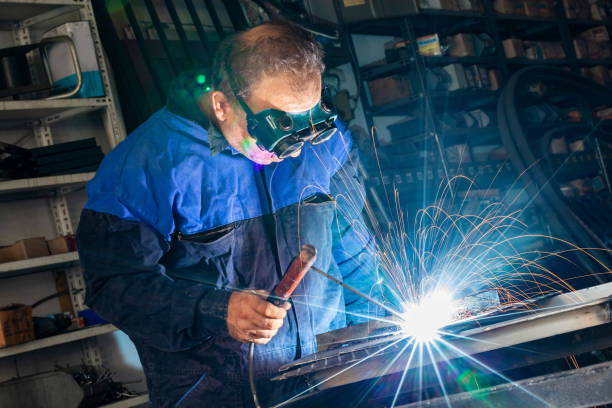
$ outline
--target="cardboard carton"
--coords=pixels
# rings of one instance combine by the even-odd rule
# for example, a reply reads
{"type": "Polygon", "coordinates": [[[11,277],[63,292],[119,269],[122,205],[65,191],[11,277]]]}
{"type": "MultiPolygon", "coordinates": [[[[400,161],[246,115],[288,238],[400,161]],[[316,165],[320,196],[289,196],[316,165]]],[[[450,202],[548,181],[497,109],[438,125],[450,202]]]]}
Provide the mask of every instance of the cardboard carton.
{"type": "Polygon", "coordinates": [[[413,15],[418,13],[418,8],[415,0],[404,0],[400,1],[394,0],[338,0],[342,17],[345,22],[356,22],[377,19],[413,15]]]}
{"type": "Polygon", "coordinates": [[[590,7],[591,19],[599,21],[603,21],[607,19],[607,14],[606,9],[597,4],[591,4],[590,7]]]}
{"type": "Polygon", "coordinates": [[[53,255],[58,254],[71,252],[76,250],[75,238],[74,235],[67,235],[69,236],[64,236],[56,238],[51,240],[47,240],[47,245],[51,254],[53,255]]]}
{"type": "Polygon", "coordinates": [[[523,47],[523,42],[519,39],[512,38],[504,40],[502,43],[505,55],[508,59],[520,57],[526,57],[525,49],[523,47]]]}
{"type": "Polygon", "coordinates": [[[498,13],[503,14],[525,15],[525,11],[524,4],[519,0],[495,0],[493,6],[494,10],[498,13]]]}
{"type": "Polygon", "coordinates": [[[442,52],[441,48],[440,41],[438,34],[433,34],[431,35],[423,36],[416,39],[418,51],[420,55],[427,56],[441,56],[442,52]]]}
{"type": "Polygon", "coordinates": [[[610,74],[608,68],[602,65],[598,65],[600,66],[595,66],[591,68],[591,76],[594,81],[606,87],[611,81],[610,74]]]}
{"type": "Polygon", "coordinates": [[[524,10],[526,16],[530,16],[532,17],[536,16],[540,16],[540,14],[537,1],[535,0],[523,0],[522,2],[524,10]]]}
{"type": "Polygon", "coordinates": [[[552,17],[553,15],[553,10],[552,5],[550,0],[536,0],[536,8],[537,6],[539,16],[546,17],[552,17]]]}
{"type": "Polygon", "coordinates": [[[370,93],[372,104],[374,106],[379,106],[410,96],[412,92],[410,81],[408,77],[400,75],[394,75],[385,77],[373,80],[368,82],[368,86],[370,93]]]}
{"type": "Polygon", "coordinates": [[[34,238],[31,238],[18,241],[10,246],[0,248],[0,263],[17,261],[49,255],[49,251],[44,237],[38,237],[34,238]]]}
{"type": "Polygon", "coordinates": [[[474,44],[473,35],[461,33],[447,38],[447,43],[449,47],[448,52],[450,56],[455,57],[475,56],[474,44]]]}
{"type": "Polygon", "coordinates": [[[34,329],[32,317],[32,308],[27,305],[16,304],[6,307],[0,308],[0,348],[23,343],[34,340],[34,329]]]}
{"type": "Polygon", "coordinates": [[[589,57],[587,45],[586,41],[582,39],[574,39],[573,41],[573,45],[576,56],[576,58],[581,59],[585,59],[589,57]]]}
{"type": "Polygon", "coordinates": [[[491,90],[495,90],[499,89],[502,82],[501,77],[501,75],[499,71],[494,69],[492,69],[488,72],[489,76],[490,88],[491,90]]]}
{"type": "Polygon", "coordinates": [[[581,33],[579,37],[585,40],[590,41],[601,42],[605,43],[606,42],[610,42],[610,38],[609,33],[605,25],[592,28],[581,33]]]}

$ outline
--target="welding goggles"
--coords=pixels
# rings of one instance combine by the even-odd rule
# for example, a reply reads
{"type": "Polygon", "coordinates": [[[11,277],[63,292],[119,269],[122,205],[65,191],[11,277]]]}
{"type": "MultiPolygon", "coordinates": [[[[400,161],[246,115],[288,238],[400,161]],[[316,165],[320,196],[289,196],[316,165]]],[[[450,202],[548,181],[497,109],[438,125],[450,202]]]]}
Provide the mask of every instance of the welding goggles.
{"type": "Polygon", "coordinates": [[[291,113],[273,109],[268,109],[254,114],[243,99],[234,90],[234,94],[247,116],[247,128],[251,136],[255,138],[259,146],[274,153],[281,159],[286,158],[304,146],[305,141],[314,145],[324,142],[333,136],[337,130],[335,121],[338,116],[328,91],[324,87],[319,103],[310,110],[297,113],[291,113]]]}

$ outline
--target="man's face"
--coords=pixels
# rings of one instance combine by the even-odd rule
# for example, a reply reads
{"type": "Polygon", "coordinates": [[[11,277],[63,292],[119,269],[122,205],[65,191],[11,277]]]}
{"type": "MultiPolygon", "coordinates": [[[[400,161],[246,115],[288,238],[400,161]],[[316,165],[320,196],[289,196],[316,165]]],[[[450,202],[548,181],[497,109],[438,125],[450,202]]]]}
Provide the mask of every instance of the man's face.
{"type": "MultiPolygon", "coordinates": [[[[319,79],[304,84],[303,88],[298,92],[291,87],[291,81],[288,73],[274,76],[266,76],[253,87],[250,96],[246,101],[251,111],[255,114],[267,109],[274,109],[292,113],[304,112],[313,108],[319,102],[321,94],[321,83],[319,79]]],[[[282,161],[273,153],[262,149],[256,144],[256,140],[248,133],[246,114],[242,108],[232,105],[228,112],[227,120],[220,122],[220,129],[230,145],[256,163],[266,165],[275,162],[282,161]]],[[[298,157],[301,150],[297,150],[291,157],[298,157]]]]}

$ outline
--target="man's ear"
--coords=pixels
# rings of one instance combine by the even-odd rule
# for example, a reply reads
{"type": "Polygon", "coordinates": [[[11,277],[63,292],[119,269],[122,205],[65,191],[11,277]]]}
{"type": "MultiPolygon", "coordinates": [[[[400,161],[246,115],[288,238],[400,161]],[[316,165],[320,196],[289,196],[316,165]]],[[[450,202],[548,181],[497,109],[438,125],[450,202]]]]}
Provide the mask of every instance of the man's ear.
{"type": "Polygon", "coordinates": [[[224,122],[233,116],[234,110],[230,102],[224,93],[219,91],[213,91],[211,95],[211,103],[213,112],[215,116],[219,122],[224,122]]]}

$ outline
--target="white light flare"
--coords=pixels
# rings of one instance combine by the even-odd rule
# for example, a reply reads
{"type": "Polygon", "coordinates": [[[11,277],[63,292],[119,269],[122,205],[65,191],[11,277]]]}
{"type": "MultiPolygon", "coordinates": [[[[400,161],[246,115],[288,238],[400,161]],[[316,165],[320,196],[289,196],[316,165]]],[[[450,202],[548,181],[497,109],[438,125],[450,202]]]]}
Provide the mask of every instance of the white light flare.
{"type": "Polygon", "coordinates": [[[458,308],[457,302],[454,301],[451,293],[445,290],[439,289],[431,292],[421,297],[417,303],[409,303],[404,306],[404,321],[401,325],[403,331],[408,337],[414,337],[416,343],[427,343],[439,339],[439,329],[452,322],[458,308]]]}

